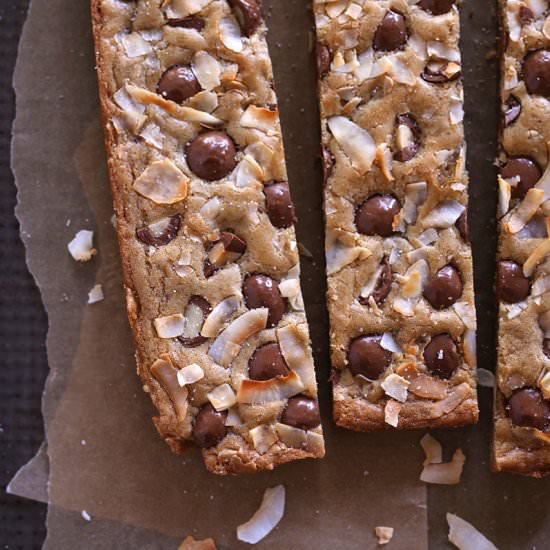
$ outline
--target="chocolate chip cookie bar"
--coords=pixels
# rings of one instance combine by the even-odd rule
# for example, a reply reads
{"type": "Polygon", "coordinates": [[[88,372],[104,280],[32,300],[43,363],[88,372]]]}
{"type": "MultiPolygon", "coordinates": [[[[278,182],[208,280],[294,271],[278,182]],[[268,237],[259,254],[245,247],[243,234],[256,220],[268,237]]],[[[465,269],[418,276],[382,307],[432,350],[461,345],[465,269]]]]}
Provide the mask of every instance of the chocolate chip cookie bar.
{"type": "Polygon", "coordinates": [[[153,424],[176,454],[193,445],[201,446],[207,469],[218,474],[262,471],[292,460],[325,455],[314,369],[299,280],[300,268],[294,225],[295,217],[286,173],[272,69],[265,37],[266,31],[258,0],[91,0],[99,85],[109,166],[123,268],[128,316],[134,333],[139,377],[159,412],[153,424]]]}
{"type": "Polygon", "coordinates": [[[458,7],[453,0],[345,0],[336,2],[314,1],[316,19],[326,226],[326,252],[333,374],[334,417],[339,426],[364,431],[388,428],[453,427],[477,422],[478,413],[475,374],[476,323],[471,252],[468,238],[466,174],[458,7]]]}
{"type": "Polygon", "coordinates": [[[521,473],[537,477],[550,473],[550,234],[550,162],[550,10],[547,2],[538,0],[500,0],[501,44],[501,96],[502,112],[498,183],[499,197],[499,222],[500,230],[496,284],[499,303],[499,321],[493,452],[493,465],[495,470],[521,473]]]}

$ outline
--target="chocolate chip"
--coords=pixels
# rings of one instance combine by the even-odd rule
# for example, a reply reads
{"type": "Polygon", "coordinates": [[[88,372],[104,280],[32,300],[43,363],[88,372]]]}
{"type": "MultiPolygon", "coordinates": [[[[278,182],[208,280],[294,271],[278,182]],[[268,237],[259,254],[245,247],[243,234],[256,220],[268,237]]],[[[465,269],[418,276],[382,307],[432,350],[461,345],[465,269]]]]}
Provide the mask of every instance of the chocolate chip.
{"type": "Polygon", "coordinates": [[[463,286],[459,273],[453,266],[447,265],[439,270],[427,283],[424,290],[424,296],[434,309],[441,310],[449,307],[457,301],[462,294],[463,286]]]}
{"type": "Polygon", "coordinates": [[[418,6],[433,15],[441,15],[446,13],[450,11],[452,7],[455,3],[455,0],[420,0],[418,6]]]}
{"type": "Polygon", "coordinates": [[[415,118],[410,114],[402,114],[397,116],[396,121],[396,128],[394,142],[394,160],[401,162],[406,162],[415,157],[419,150],[421,133],[415,118]]]}
{"type": "Polygon", "coordinates": [[[395,216],[401,211],[401,205],[392,195],[384,194],[385,195],[378,194],[370,197],[358,208],[355,218],[355,222],[360,233],[371,236],[376,235],[387,237],[394,233],[393,223],[395,216]]]}
{"type": "Polygon", "coordinates": [[[179,104],[183,103],[187,99],[201,91],[201,87],[195,75],[189,66],[174,65],[166,70],[161,77],[157,85],[157,93],[166,99],[173,101],[179,104]]]}
{"type": "Polygon", "coordinates": [[[523,66],[523,77],[528,93],[540,95],[550,99],[550,51],[546,50],[538,50],[529,53],[524,59],[523,66]]]}
{"type": "Polygon", "coordinates": [[[542,349],[545,356],[550,359],[550,338],[544,338],[543,340],[542,349]]]}
{"type": "Polygon", "coordinates": [[[188,163],[191,170],[198,176],[208,181],[213,181],[221,179],[230,173],[234,168],[236,164],[236,149],[233,141],[224,131],[208,131],[198,135],[195,139],[188,144],[186,148],[186,154],[188,163]]]}
{"type": "Polygon", "coordinates": [[[370,297],[371,295],[379,306],[383,302],[391,290],[392,280],[392,270],[388,260],[385,256],[380,263],[381,271],[379,277],[371,294],[365,298],[359,296],[359,302],[364,305],[368,305],[370,297]]]}
{"type": "Polygon", "coordinates": [[[266,207],[268,216],[274,227],[281,228],[286,228],[291,226],[296,221],[294,206],[290,194],[289,187],[287,182],[279,182],[264,187],[264,192],[266,199],[266,207]]]}
{"type": "Polygon", "coordinates": [[[250,379],[263,381],[272,379],[278,376],[285,376],[289,374],[289,369],[282,355],[279,345],[276,343],[269,343],[257,348],[251,357],[248,364],[249,370],[249,375],[250,379]]]}
{"type": "Polygon", "coordinates": [[[514,425],[524,427],[531,427],[541,430],[545,430],[550,422],[550,407],[547,401],[544,400],[540,390],[534,388],[526,387],[515,391],[508,401],[507,408],[510,419],[514,425]]]}
{"type": "Polygon", "coordinates": [[[334,163],[334,159],[332,155],[328,149],[322,146],[321,151],[322,156],[321,156],[323,175],[323,181],[324,185],[326,185],[330,176],[331,175],[334,163]]]}
{"type": "Polygon", "coordinates": [[[320,414],[317,400],[300,395],[289,398],[281,417],[281,423],[300,429],[305,430],[314,428],[320,424],[320,414]]]}
{"type": "Polygon", "coordinates": [[[249,309],[261,308],[266,307],[269,311],[267,323],[267,327],[273,327],[277,325],[281,319],[286,309],[284,300],[279,290],[277,282],[269,276],[261,274],[254,274],[246,277],[243,286],[243,291],[246,304],[249,309]]]}
{"type": "Polygon", "coordinates": [[[194,29],[201,33],[205,26],[205,21],[201,17],[195,16],[187,16],[189,17],[174,19],[170,19],[167,21],[167,25],[174,27],[194,29]]]}
{"type": "Polygon", "coordinates": [[[316,42],[316,57],[317,61],[318,77],[321,78],[327,74],[330,69],[331,57],[330,49],[324,44],[320,42],[316,42]]]}
{"type": "Polygon", "coordinates": [[[504,127],[508,126],[514,122],[520,115],[522,107],[520,102],[515,96],[511,95],[503,105],[503,109],[504,127]]]}
{"type": "Polygon", "coordinates": [[[185,347],[195,347],[200,345],[208,339],[200,335],[200,333],[205,320],[212,308],[209,303],[204,297],[197,295],[193,295],[189,300],[185,310],[184,315],[186,321],[184,330],[182,335],[177,338],[185,347]]]}
{"type": "Polygon", "coordinates": [[[249,37],[254,33],[260,24],[262,19],[261,13],[260,0],[229,0],[229,3],[237,19],[244,34],[249,37]]]}
{"type": "Polygon", "coordinates": [[[377,380],[390,364],[392,359],[392,353],[388,350],[384,349],[380,344],[382,336],[378,335],[364,335],[358,337],[351,341],[348,351],[348,358],[349,368],[353,375],[362,375],[371,380],[377,380]]]}
{"type": "Polygon", "coordinates": [[[422,79],[430,83],[444,83],[456,80],[461,74],[460,66],[455,63],[451,64],[450,62],[441,60],[431,60],[425,67],[421,75],[422,79]]]}
{"type": "Polygon", "coordinates": [[[152,224],[143,227],[136,230],[136,235],[139,240],[145,244],[157,247],[164,246],[173,240],[176,236],[180,228],[182,219],[180,214],[177,214],[168,218],[164,218],[152,224]]]}
{"type": "Polygon", "coordinates": [[[440,334],[433,337],[424,349],[424,361],[429,371],[433,374],[444,379],[449,379],[458,367],[460,362],[460,358],[458,353],[457,346],[449,334],[440,334]]]}
{"type": "Polygon", "coordinates": [[[202,406],[194,420],[193,435],[196,442],[201,448],[209,448],[219,443],[226,436],[226,429],[225,422],[227,415],[227,411],[219,412],[209,403],[202,406]]]}
{"type": "Polygon", "coordinates": [[[521,266],[516,262],[509,260],[501,260],[497,266],[497,276],[496,280],[497,294],[500,300],[509,303],[516,303],[525,300],[529,294],[530,288],[530,279],[524,276],[521,266]]]}
{"type": "Polygon", "coordinates": [[[526,25],[533,21],[534,19],[534,15],[532,11],[526,6],[522,5],[519,9],[519,18],[520,22],[522,25],[526,25]]]}
{"type": "Polygon", "coordinates": [[[385,15],[374,33],[373,48],[379,51],[395,51],[403,48],[407,40],[407,29],[405,19],[402,14],[389,10],[385,15]]]}
{"type": "Polygon", "coordinates": [[[226,231],[222,231],[217,240],[213,242],[208,252],[207,263],[207,269],[209,276],[217,269],[231,262],[235,262],[243,255],[246,250],[246,242],[232,232],[226,231]]]}
{"type": "Polygon", "coordinates": [[[465,243],[470,243],[469,235],[468,212],[466,208],[459,217],[455,223],[455,225],[465,243]]]}
{"type": "Polygon", "coordinates": [[[511,157],[504,166],[500,169],[500,174],[503,179],[510,180],[508,179],[519,177],[519,182],[511,187],[511,197],[519,199],[523,199],[529,189],[533,187],[538,182],[542,175],[542,172],[537,163],[532,158],[524,156],[511,157]]]}

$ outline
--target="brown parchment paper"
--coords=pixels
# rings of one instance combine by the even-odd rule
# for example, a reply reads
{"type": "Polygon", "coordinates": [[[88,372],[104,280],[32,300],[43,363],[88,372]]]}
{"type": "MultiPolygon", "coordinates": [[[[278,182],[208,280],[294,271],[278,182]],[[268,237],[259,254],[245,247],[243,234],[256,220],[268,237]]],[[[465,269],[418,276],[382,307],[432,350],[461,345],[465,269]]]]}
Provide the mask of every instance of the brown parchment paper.
{"type": "Polygon", "coordinates": [[[321,177],[317,162],[319,137],[314,65],[310,51],[311,15],[306,1],[264,1],[271,30],[270,39],[281,106],[291,185],[300,220],[298,230],[300,240],[314,256],[303,261],[303,284],[318,368],[327,441],[327,459],[295,463],[258,476],[220,479],[206,472],[198,452],[179,457],[171,454],[154,430],[150,418],[154,412],[136,377],[132,346],[123,304],[120,270],[102,142],[92,50],[88,0],[33,0],[21,43],[15,78],[17,116],[14,128],[13,165],[19,191],[18,214],[30,268],[40,288],[49,317],[48,352],[51,373],[47,382],[43,403],[49,462],[49,503],[47,549],[84,548],[174,548],[184,535],[213,536],[223,549],[247,547],[236,540],[235,529],[257,509],[264,489],[282,482],[287,488],[286,514],[278,527],[257,548],[375,548],[374,525],[395,526],[394,549],[427,549],[426,488],[417,480],[422,459],[418,433],[355,434],[334,428],[329,418],[327,332],[324,294],[323,225],[321,210],[321,177]],[[65,247],[78,229],[94,229],[98,256],[85,265],[75,264],[65,247]],[[97,281],[103,285],[105,301],[86,306],[87,293],[97,281]],[[83,509],[93,517],[89,523],[80,515],[83,509]]]}

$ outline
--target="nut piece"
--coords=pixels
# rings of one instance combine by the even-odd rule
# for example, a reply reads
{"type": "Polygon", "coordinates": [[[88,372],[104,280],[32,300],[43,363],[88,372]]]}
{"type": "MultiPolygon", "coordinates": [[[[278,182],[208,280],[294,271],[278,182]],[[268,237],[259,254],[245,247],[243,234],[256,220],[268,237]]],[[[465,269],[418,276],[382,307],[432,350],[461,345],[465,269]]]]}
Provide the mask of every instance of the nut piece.
{"type": "Polygon", "coordinates": [[[225,436],[227,430],[225,424],[225,420],[227,415],[227,411],[217,412],[209,402],[201,407],[194,421],[193,435],[197,444],[203,448],[209,448],[219,443],[225,436]]]}
{"type": "Polygon", "coordinates": [[[394,142],[394,160],[401,162],[407,162],[416,156],[420,147],[420,141],[421,133],[415,118],[410,113],[398,115],[396,121],[396,128],[394,142]]]}
{"type": "Polygon", "coordinates": [[[388,350],[384,349],[380,344],[382,337],[381,335],[363,335],[352,340],[349,346],[348,355],[349,368],[353,375],[361,375],[370,380],[377,380],[391,363],[392,359],[392,353],[388,350]]]}
{"type": "Polygon", "coordinates": [[[190,298],[184,314],[185,324],[183,330],[177,338],[185,347],[195,347],[203,343],[208,339],[200,334],[206,319],[211,310],[211,307],[207,300],[201,296],[195,295],[190,298]]]}
{"type": "Polygon", "coordinates": [[[459,64],[452,61],[436,59],[429,61],[421,74],[422,79],[427,82],[437,84],[450,82],[460,77],[461,73],[461,68],[459,64]]]}
{"type": "Polygon", "coordinates": [[[260,24],[262,19],[261,14],[260,3],[256,0],[229,0],[229,4],[233,11],[245,36],[250,37],[256,30],[260,24]]]}
{"type": "Polygon", "coordinates": [[[317,427],[321,422],[318,402],[314,399],[300,395],[290,398],[281,416],[281,423],[304,430],[308,430],[317,427]]]}
{"type": "Polygon", "coordinates": [[[244,404],[265,404],[283,400],[289,398],[298,394],[304,390],[304,385],[297,373],[291,370],[287,376],[273,378],[269,380],[263,381],[244,379],[241,383],[237,396],[237,402],[244,404]]]}
{"type": "Polygon", "coordinates": [[[264,187],[264,192],[266,199],[266,207],[268,216],[272,224],[277,228],[286,228],[292,226],[296,220],[294,206],[290,194],[289,187],[287,182],[279,182],[264,187]]]}
{"type": "Polygon", "coordinates": [[[173,240],[176,236],[181,226],[182,218],[180,214],[176,214],[176,215],[162,219],[136,230],[136,235],[139,240],[145,244],[157,247],[164,246],[173,240]]]}
{"type": "Polygon", "coordinates": [[[189,180],[187,176],[181,172],[173,162],[168,159],[153,162],[135,181],[133,187],[136,192],[157,204],[173,204],[182,201],[187,197],[189,180]]]}
{"type": "Polygon", "coordinates": [[[167,21],[167,25],[173,27],[182,28],[193,29],[201,33],[205,26],[205,22],[204,19],[198,16],[187,16],[189,17],[181,18],[170,19],[167,21]]]}

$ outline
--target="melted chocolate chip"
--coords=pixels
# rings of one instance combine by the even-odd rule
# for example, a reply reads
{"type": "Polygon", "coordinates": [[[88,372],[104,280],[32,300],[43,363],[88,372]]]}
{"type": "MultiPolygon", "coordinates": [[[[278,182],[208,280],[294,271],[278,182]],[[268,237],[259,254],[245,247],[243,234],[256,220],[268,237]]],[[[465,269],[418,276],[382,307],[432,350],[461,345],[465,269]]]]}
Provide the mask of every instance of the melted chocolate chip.
{"type": "Polygon", "coordinates": [[[195,75],[189,66],[184,66],[174,65],[166,70],[161,77],[157,85],[157,93],[166,99],[173,101],[179,104],[201,91],[201,87],[195,75]]]}
{"type": "Polygon", "coordinates": [[[520,115],[522,107],[520,102],[515,96],[511,95],[507,100],[503,106],[503,111],[504,127],[508,126],[514,122],[520,115]]]}
{"type": "Polygon", "coordinates": [[[184,315],[186,321],[183,334],[177,338],[185,347],[197,347],[203,343],[208,339],[200,334],[203,325],[206,318],[211,311],[211,307],[208,301],[200,295],[194,295],[189,300],[184,315]]]}
{"type": "Polygon", "coordinates": [[[209,402],[202,406],[195,418],[193,430],[193,435],[196,442],[201,448],[209,448],[219,443],[226,436],[226,430],[225,421],[227,416],[227,412],[217,412],[209,402]]]}
{"type": "Polygon", "coordinates": [[[170,19],[167,21],[167,25],[174,27],[194,29],[201,33],[205,26],[205,21],[201,17],[195,16],[187,16],[189,17],[174,19],[170,19]]]}
{"type": "Polygon", "coordinates": [[[324,185],[326,185],[330,176],[331,175],[334,163],[334,159],[332,155],[329,150],[322,146],[321,151],[322,156],[321,156],[323,175],[323,181],[324,185]]]}
{"type": "Polygon", "coordinates": [[[269,276],[261,274],[254,274],[246,277],[243,286],[243,292],[246,304],[249,309],[253,309],[265,307],[269,310],[267,325],[269,327],[273,327],[277,325],[281,319],[286,309],[284,300],[279,290],[277,282],[269,276]]]}
{"type": "Polygon", "coordinates": [[[541,177],[542,173],[537,163],[532,158],[524,156],[517,156],[509,159],[505,165],[501,168],[500,173],[502,178],[507,180],[519,177],[519,182],[512,186],[511,193],[513,198],[521,199],[526,195],[527,191],[537,183],[541,177]]]}
{"type": "Polygon", "coordinates": [[[391,364],[392,354],[389,350],[384,349],[380,344],[382,336],[378,335],[365,335],[358,337],[351,341],[348,351],[348,358],[349,368],[353,375],[362,375],[371,380],[377,379],[386,369],[391,364]]]}
{"type": "Polygon", "coordinates": [[[406,162],[415,157],[419,150],[421,133],[415,118],[410,114],[402,114],[397,116],[396,123],[394,159],[400,162],[406,162]]]}
{"type": "Polygon", "coordinates": [[[330,49],[324,44],[320,42],[316,42],[316,54],[318,75],[320,79],[325,76],[330,70],[331,56],[330,49]]]}
{"type": "Polygon", "coordinates": [[[449,379],[458,367],[460,362],[460,358],[458,352],[456,344],[449,334],[440,334],[433,337],[424,349],[424,361],[429,371],[433,374],[444,379],[449,379]]]}
{"type": "Polygon", "coordinates": [[[355,218],[355,222],[360,233],[371,236],[376,235],[387,237],[394,233],[393,221],[395,217],[401,210],[401,204],[391,195],[382,195],[378,194],[370,197],[358,208],[355,218]]]}
{"type": "Polygon", "coordinates": [[[308,430],[317,427],[320,423],[320,416],[318,404],[317,400],[300,395],[289,399],[281,417],[281,423],[303,430],[308,430]]]}
{"type": "Polygon", "coordinates": [[[469,243],[470,241],[469,236],[468,211],[466,208],[459,217],[455,223],[455,225],[465,243],[469,243]]]}
{"type": "Polygon", "coordinates": [[[534,20],[534,15],[531,9],[530,9],[526,6],[522,5],[519,9],[519,18],[520,22],[522,25],[526,25],[530,23],[534,20]]]}
{"type": "Polygon", "coordinates": [[[447,265],[439,270],[427,283],[424,292],[424,296],[434,309],[441,310],[449,307],[457,301],[462,294],[463,286],[459,273],[453,266],[447,265]]]}
{"type": "Polygon", "coordinates": [[[441,15],[449,12],[454,4],[455,4],[455,0],[420,0],[418,6],[433,15],[441,15]]]}
{"type": "Polygon", "coordinates": [[[260,0],[229,0],[229,3],[234,13],[245,36],[250,37],[256,30],[260,24],[262,18],[261,13],[260,0]]]}
{"type": "Polygon", "coordinates": [[[182,218],[180,214],[175,215],[158,221],[152,224],[143,227],[136,230],[136,235],[139,240],[145,244],[157,247],[163,246],[169,243],[176,237],[181,225],[182,218]]]}
{"type": "Polygon", "coordinates": [[[510,419],[514,425],[524,427],[531,427],[541,430],[545,430],[550,422],[550,407],[547,401],[544,400],[540,390],[534,388],[526,387],[515,391],[508,401],[507,408],[510,419]]]}
{"type": "Polygon", "coordinates": [[[286,228],[292,226],[296,219],[294,207],[287,182],[279,182],[264,187],[264,192],[266,199],[266,207],[268,216],[274,227],[281,228],[286,228]]]}
{"type": "Polygon", "coordinates": [[[430,83],[434,83],[438,84],[453,81],[460,77],[461,73],[460,69],[456,64],[450,65],[448,61],[434,60],[428,63],[421,74],[422,79],[430,83]]]}
{"type": "Polygon", "coordinates": [[[373,49],[380,51],[395,51],[403,48],[407,40],[407,29],[405,19],[402,14],[389,10],[385,15],[375,32],[373,43],[373,49]]]}
{"type": "Polygon", "coordinates": [[[529,53],[524,59],[523,66],[523,77],[528,93],[543,96],[550,99],[550,51],[546,50],[538,50],[529,53]]]}
{"type": "Polygon", "coordinates": [[[501,260],[497,266],[497,276],[496,280],[497,294],[500,300],[509,303],[515,303],[525,300],[529,294],[530,288],[530,279],[524,276],[521,266],[515,262],[510,260],[501,260]]]}
{"type": "Polygon", "coordinates": [[[207,131],[199,135],[187,145],[186,150],[187,161],[191,170],[198,176],[208,181],[213,181],[221,179],[230,173],[234,168],[236,164],[236,149],[233,141],[225,132],[219,131],[207,131]]]}
{"type": "Polygon", "coordinates": [[[278,376],[285,376],[289,374],[289,369],[282,355],[279,345],[276,343],[268,343],[256,349],[248,363],[250,379],[255,380],[264,381],[272,379],[278,376]]]}
{"type": "Polygon", "coordinates": [[[368,305],[370,296],[372,296],[376,303],[379,305],[384,302],[391,289],[392,281],[392,270],[387,257],[384,257],[380,263],[381,271],[379,277],[371,294],[365,298],[359,296],[359,302],[364,305],[368,305]]]}

